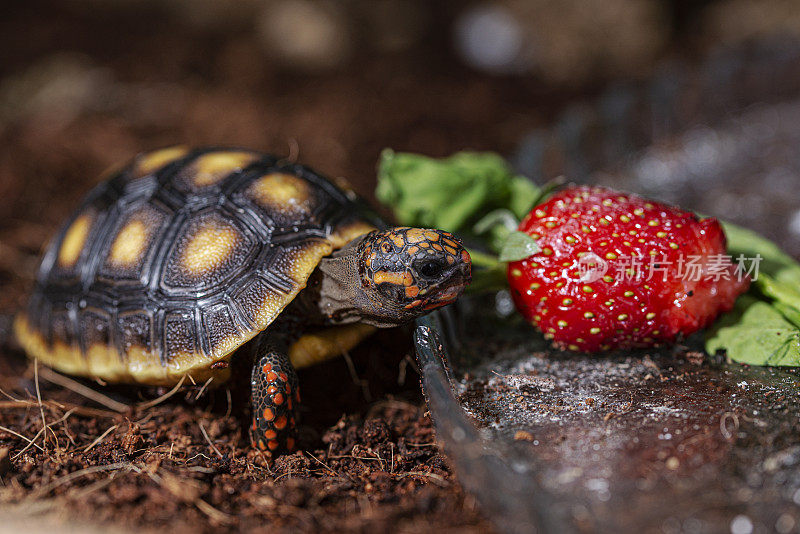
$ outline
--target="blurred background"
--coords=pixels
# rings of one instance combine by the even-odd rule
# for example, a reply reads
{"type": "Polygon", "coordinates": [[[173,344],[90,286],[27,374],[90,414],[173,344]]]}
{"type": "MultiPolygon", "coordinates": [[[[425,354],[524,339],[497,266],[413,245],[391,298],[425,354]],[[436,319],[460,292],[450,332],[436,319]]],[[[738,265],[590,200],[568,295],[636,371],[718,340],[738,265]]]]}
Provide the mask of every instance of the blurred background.
{"type": "Polygon", "coordinates": [[[145,150],[175,144],[239,145],[294,157],[328,175],[346,177],[362,195],[372,199],[377,157],[384,146],[441,157],[460,149],[493,150],[506,155],[519,170],[538,182],[563,174],[573,181],[609,183],[740,222],[778,239],[794,254],[800,253],[800,150],[800,45],[800,12],[796,0],[439,0],[69,0],[50,2],[33,0],[6,5],[0,24],[0,285],[0,311],[16,310],[32,282],[38,251],[60,222],[107,169],[145,150]]]}

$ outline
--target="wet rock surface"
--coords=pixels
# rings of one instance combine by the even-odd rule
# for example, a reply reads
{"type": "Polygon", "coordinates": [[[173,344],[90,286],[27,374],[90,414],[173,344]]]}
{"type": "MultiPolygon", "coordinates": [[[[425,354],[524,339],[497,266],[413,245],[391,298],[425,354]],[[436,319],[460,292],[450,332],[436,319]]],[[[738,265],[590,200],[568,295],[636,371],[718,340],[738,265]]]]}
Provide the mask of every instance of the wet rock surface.
{"type": "Polygon", "coordinates": [[[734,521],[751,524],[758,531],[791,532],[800,522],[800,447],[796,444],[800,426],[799,372],[792,370],[749,367],[708,358],[687,348],[664,352],[591,356],[546,351],[539,342],[531,341],[527,325],[519,324],[517,329],[503,328],[487,339],[487,330],[470,340],[469,354],[492,354],[491,359],[471,364],[451,351],[450,359],[457,369],[469,365],[469,376],[459,382],[460,401],[481,429],[482,437],[500,452],[508,464],[527,471],[548,494],[549,513],[580,531],[725,532],[734,521]]]}

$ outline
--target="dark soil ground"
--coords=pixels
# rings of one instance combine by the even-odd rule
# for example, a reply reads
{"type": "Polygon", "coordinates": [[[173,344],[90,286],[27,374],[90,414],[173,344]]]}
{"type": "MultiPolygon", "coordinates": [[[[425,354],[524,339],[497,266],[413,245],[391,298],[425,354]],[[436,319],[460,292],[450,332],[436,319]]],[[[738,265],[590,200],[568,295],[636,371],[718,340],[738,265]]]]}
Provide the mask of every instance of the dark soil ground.
{"type": "Polygon", "coordinates": [[[52,371],[37,369],[17,354],[7,351],[0,365],[2,396],[0,403],[0,506],[9,506],[13,517],[43,516],[63,524],[99,523],[124,529],[169,528],[179,531],[320,531],[363,530],[428,531],[455,528],[478,531],[489,529],[472,499],[463,494],[436,445],[431,424],[418,395],[417,375],[403,360],[377,361],[386,344],[398,340],[380,335],[353,354],[352,366],[361,378],[355,382],[346,361],[332,362],[300,374],[305,392],[300,444],[303,452],[281,457],[271,465],[249,447],[239,414],[246,408],[230,402],[226,390],[202,391],[200,386],[184,389],[158,403],[157,393],[93,387],[100,394],[94,402],[67,387],[55,385],[52,371]],[[399,368],[407,369],[407,386],[396,386],[399,368]]]}

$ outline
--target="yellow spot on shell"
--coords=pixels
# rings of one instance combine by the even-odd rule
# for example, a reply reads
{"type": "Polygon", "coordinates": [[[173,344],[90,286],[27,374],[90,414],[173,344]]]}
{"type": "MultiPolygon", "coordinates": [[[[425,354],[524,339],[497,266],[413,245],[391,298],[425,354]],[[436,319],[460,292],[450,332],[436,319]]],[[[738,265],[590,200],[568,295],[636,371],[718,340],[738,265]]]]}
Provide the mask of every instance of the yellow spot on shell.
{"type": "Polygon", "coordinates": [[[203,273],[217,268],[229,257],[239,243],[239,235],[233,227],[210,224],[199,229],[190,239],[183,254],[182,261],[184,267],[194,273],[203,273]]]}
{"type": "Polygon", "coordinates": [[[291,174],[279,173],[274,173],[262,177],[256,180],[248,187],[247,192],[250,197],[263,207],[294,212],[306,212],[310,210],[310,189],[308,184],[303,180],[291,174]]]}
{"type": "Polygon", "coordinates": [[[129,266],[134,264],[138,261],[146,246],[149,236],[149,231],[142,221],[138,220],[133,220],[123,227],[114,240],[111,249],[109,257],[110,263],[120,266],[129,266]]]}
{"type": "Polygon", "coordinates": [[[75,219],[66,232],[59,251],[58,258],[58,262],[61,267],[71,267],[76,263],[85,244],[90,228],[91,220],[88,215],[82,215],[75,219]]]}
{"type": "Polygon", "coordinates": [[[212,185],[218,182],[233,172],[240,170],[259,158],[256,154],[248,152],[242,152],[230,151],[228,152],[217,152],[205,154],[197,158],[192,165],[195,172],[193,181],[195,186],[202,187],[212,185]]]}
{"type": "Polygon", "coordinates": [[[154,151],[147,154],[142,155],[138,160],[135,167],[135,174],[140,177],[147,175],[182,157],[186,155],[188,151],[187,147],[177,146],[154,151]]]}

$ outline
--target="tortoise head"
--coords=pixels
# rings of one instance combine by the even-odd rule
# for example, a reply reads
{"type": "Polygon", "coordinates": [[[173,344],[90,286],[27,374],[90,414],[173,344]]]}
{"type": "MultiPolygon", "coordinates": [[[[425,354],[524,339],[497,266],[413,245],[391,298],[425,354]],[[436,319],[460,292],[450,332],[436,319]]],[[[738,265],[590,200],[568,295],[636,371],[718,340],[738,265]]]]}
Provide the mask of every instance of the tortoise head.
{"type": "Polygon", "coordinates": [[[388,324],[398,324],[425,314],[436,308],[452,303],[459,297],[471,280],[471,259],[461,242],[450,233],[433,229],[400,227],[368,234],[359,242],[358,251],[361,288],[372,304],[372,314],[379,310],[381,320],[388,324]]]}

